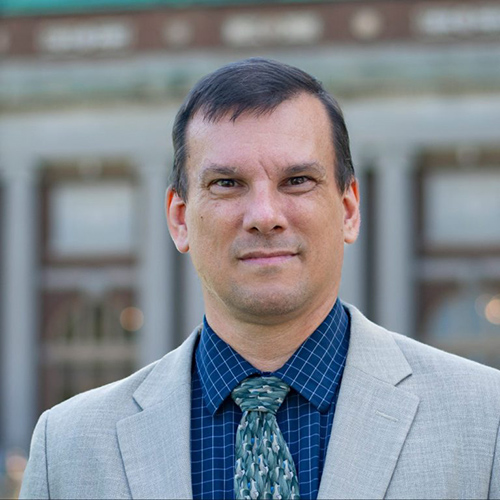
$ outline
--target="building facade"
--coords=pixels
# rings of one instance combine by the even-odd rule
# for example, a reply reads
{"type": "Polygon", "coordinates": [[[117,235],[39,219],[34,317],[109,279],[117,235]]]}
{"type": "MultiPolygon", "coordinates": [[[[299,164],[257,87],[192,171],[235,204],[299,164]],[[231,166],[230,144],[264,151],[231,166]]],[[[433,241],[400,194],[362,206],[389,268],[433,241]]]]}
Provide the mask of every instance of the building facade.
{"type": "Polygon", "coordinates": [[[202,319],[203,307],[199,285],[188,258],[177,253],[169,238],[164,215],[164,198],[172,157],[170,133],[175,113],[190,86],[200,77],[227,62],[255,55],[275,58],[300,67],[317,76],[340,101],[351,136],[356,172],[361,185],[363,223],[359,242],[347,249],[341,295],[382,325],[484,363],[500,367],[500,6],[495,1],[359,0],[304,2],[217,2],[149,1],[65,2],[64,10],[56,1],[5,1],[0,31],[0,231],[1,324],[0,452],[5,464],[13,452],[26,455],[33,426],[41,411],[76,393],[115,380],[156,359],[179,344],[202,319]]]}

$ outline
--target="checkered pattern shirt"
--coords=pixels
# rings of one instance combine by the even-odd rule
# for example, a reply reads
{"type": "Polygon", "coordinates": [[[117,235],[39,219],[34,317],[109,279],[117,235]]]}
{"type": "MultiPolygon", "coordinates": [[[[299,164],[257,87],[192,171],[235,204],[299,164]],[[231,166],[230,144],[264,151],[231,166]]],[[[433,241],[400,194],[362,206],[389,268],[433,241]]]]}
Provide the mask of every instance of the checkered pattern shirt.
{"type": "Polygon", "coordinates": [[[234,451],[236,430],[243,413],[230,396],[233,389],[243,380],[251,375],[275,375],[291,386],[291,390],[277,413],[278,424],[288,445],[297,469],[301,500],[316,499],[318,491],[333,421],[338,392],[348,348],[350,327],[348,314],[338,299],[332,310],[321,324],[298,349],[283,367],[272,373],[260,372],[215,334],[205,320],[195,354],[192,377],[191,452],[193,495],[195,499],[234,499],[234,451]]]}

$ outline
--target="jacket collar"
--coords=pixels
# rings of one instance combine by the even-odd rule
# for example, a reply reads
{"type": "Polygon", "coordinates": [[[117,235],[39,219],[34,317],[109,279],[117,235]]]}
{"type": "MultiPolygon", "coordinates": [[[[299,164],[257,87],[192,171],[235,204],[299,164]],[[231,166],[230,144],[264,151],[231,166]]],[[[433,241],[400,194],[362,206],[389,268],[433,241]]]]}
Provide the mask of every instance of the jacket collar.
{"type": "MultiPolygon", "coordinates": [[[[414,418],[419,401],[418,397],[397,387],[400,382],[412,374],[411,367],[391,334],[368,320],[353,306],[347,305],[351,318],[351,338],[318,498],[383,498],[388,486],[402,447],[414,418]]],[[[134,399],[142,411],[117,423],[119,445],[133,498],[192,498],[190,445],[191,373],[193,353],[199,333],[197,328],[180,347],[163,357],[133,394],[134,399]]]]}
{"type": "Polygon", "coordinates": [[[131,492],[133,498],[163,499],[167,498],[192,499],[190,446],[191,366],[193,353],[200,330],[196,329],[180,347],[163,357],[134,393],[133,398],[142,411],[117,423],[117,430],[120,449],[131,492]]]}
{"type": "Polygon", "coordinates": [[[351,316],[351,340],[342,382],[318,496],[319,499],[384,498],[402,448],[416,413],[419,401],[417,396],[396,386],[412,374],[412,369],[391,333],[369,321],[354,306],[348,306],[351,316]]]}

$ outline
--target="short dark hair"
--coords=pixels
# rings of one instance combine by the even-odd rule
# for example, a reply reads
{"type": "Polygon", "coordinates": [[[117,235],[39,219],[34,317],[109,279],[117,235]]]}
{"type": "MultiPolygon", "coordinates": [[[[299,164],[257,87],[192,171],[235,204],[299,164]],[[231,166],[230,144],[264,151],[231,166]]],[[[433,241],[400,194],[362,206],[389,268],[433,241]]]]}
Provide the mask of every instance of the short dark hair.
{"type": "Polygon", "coordinates": [[[338,103],[324,88],[319,81],[307,73],[295,67],[273,60],[262,58],[250,58],[228,64],[201,79],[191,90],[184,101],[176,116],[173,128],[174,163],[171,178],[172,187],[186,202],[188,190],[188,178],[185,167],[186,159],[186,133],[189,122],[197,112],[201,111],[207,121],[216,122],[231,112],[231,120],[235,121],[243,113],[252,113],[258,116],[272,111],[285,101],[304,93],[316,96],[325,107],[332,126],[333,141],[336,160],[336,180],[339,191],[344,192],[354,178],[354,170],[349,143],[349,138],[342,112],[338,103]]]}

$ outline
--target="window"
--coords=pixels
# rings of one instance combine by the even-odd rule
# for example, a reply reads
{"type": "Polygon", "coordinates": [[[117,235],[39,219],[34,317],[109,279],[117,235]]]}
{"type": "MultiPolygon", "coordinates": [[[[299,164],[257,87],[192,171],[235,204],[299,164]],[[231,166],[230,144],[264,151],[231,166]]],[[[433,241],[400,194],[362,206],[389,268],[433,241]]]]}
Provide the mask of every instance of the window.
{"type": "Polygon", "coordinates": [[[419,192],[418,241],[418,313],[417,328],[419,335],[424,341],[443,349],[474,360],[500,368],[500,151],[477,148],[464,155],[460,150],[431,151],[423,155],[421,168],[418,179],[419,192]]]}

